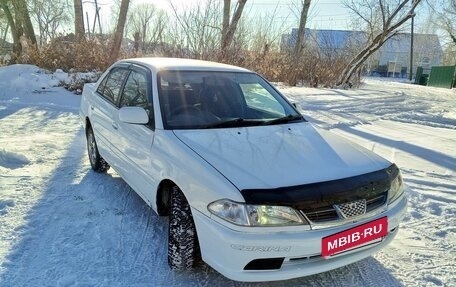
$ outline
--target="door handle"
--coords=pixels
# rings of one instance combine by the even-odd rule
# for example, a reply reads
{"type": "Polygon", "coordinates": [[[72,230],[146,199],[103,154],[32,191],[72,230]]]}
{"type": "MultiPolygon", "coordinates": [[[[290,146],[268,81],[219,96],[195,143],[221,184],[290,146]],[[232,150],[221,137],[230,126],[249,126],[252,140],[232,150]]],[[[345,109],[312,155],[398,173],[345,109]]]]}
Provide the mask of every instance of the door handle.
{"type": "Polygon", "coordinates": [[[118,128],[118,126],[116,122],[112,122],[112,126],[116,131],[118,128]]]}

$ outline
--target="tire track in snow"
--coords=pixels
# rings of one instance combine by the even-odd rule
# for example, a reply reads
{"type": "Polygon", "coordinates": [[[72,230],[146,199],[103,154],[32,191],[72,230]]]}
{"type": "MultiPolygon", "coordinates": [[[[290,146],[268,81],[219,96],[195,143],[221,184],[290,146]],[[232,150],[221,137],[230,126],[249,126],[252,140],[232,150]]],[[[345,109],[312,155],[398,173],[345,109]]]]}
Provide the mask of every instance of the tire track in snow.
{"type": "MultiPolygon", "coordinates": [[[[140,256],[144,255],[143,251],[144,249],[144,245],[146,234],[148,234],[151,217],[150,211],[151,213],[151,208],[147,208],[149,209],[146,212],[146,223],[142,230],[142,232],[140,236],[141,237],[139,245],[139,248],[136,253],[132,264],[132,267],[135,268],[139,257],[140,256]]],[[[145,217],[144,216],[144,213],[143,211],[141,218],[145,217]]]]}
{"type": "Polygon", "coordinates": [[[119,240],[119,249],[123,251],[122,247],[124,246],[123,239],[124,233],[123,235],[124,227],[124,219],[126,215],[127,207],[129,204],[130,200],[130,196],[131,188],[126,189],[128,190],[123,197],[123,199],[121,202],[123,201],[123,207],[120,212],[119,240]]]}

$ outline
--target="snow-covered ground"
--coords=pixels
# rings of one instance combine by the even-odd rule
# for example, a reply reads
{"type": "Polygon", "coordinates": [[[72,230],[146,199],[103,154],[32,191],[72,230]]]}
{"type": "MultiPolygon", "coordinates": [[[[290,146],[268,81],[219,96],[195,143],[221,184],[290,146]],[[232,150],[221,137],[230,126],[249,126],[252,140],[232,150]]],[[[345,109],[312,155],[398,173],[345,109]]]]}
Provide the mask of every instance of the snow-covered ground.
{"type": "Polygon", "coordinates": [[[406,192],[409,199],[408,214],[394,242],[376,255],[360,262],[332,271],[299,279],[269,283],[243,283],[230,281],[204,265],[191,272],[175,272],[168,269],[166,261],[167,219],[159,217],[112,170],[104,175],[96,174],[90,170],[86,155],[84,134],[80,126],[78,115],[79,97],[58,87],[54,87],[65,75],[47,73],[33,66],[18,65],[0,68],[0,286],[264,286],[456,286],[456,91],[368,79],[361,89],[352,91],[340,90],[280,87],[292,101],[298,102],[306,118],[313,123],[350,139],[397,163],[401,168],[408,187],[406,192]]]}

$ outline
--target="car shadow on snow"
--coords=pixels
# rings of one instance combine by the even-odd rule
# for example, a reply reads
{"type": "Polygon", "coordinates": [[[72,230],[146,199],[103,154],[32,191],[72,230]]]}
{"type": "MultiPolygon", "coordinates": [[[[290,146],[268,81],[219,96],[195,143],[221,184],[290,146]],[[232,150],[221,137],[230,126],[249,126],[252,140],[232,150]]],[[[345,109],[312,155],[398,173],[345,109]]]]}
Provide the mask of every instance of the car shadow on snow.
{"type": "Polygon", "coordinates": [[[167,218],[157,216],[136,193],[113,171],[101,175],[90,170],[85,151],[84,133],[80,130],[70,144],[61,162],[48,182],[42,197],[29,213],[25,226],[18,230],[16,236],[21,237],[1,266],[0,286],[246,286],[403,286],[380,262],[371,257],[357,263],[328,272],[296,279],[276,282],[248,283],[231,281],[204,264],[191,271],[181,272],[169,270],[167,263],[167,218]]]}
{"type": "Polygon", "coordinates": [[[15,109],[10,106],[12,105],[8,105],[0,104],[0,120],[9,116],[10,115],[15,113],[18,109],[15,109]]]}
{"type": "Polygon", "coordinates": [[[441,166],[450,170],[456,170],[456,162],[453,157],[444,154],[439,152],[412,144],[405,142],[383,137],[349,127],[343,126],[338,129],[365,139],[375,142],[407,152],[425,160],[433,163],[439,166],[441,166]]]}
{"type": "MultiPolygon", "coordinates": [[[[198,277],[198,273],[207,274],[207,279],[203,282],[208,285],[221,286],[259,287],[292,286],[317,286],[321,287],[328,286],[349,286],[353,287],[370,286],[381,286],[400,287],[404,286],[401,282],[396,279],[382,264],[372,257],[370,257],[353,264],[326,272],[309,276],[294,279],[270,282],[257,282],[253,283],[247,282],[238,282],[227,279],[206,265],[200,267],[196,270],[197,274],[192,276],[198,277]]],[[[200,286],[202,283],[194,282],[189,286],[200,286]]]]}

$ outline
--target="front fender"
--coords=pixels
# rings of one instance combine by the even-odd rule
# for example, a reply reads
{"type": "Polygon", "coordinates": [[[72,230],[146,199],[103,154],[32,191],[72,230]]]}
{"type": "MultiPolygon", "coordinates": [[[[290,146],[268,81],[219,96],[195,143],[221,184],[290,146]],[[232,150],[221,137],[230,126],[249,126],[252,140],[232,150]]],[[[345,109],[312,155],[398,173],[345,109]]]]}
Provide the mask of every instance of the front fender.
{"type": "Polygon", "coordinates": [[[240,202],[245,202],[238,189],[226,178],[217,170],[195,152],[177,138],[172,131],[166,130],[158,130],[157,128],[153,147],[157,155],[153,161],[153,165],[159,167],[160,173],[159,177],[162,179],[168,179],[174,182],[182,191],[186,197],[191,207],[196,209],[205,214],[210,215],[207,209],[207,205],[212,202],[224,198],[228,198],[240,202]]]}

